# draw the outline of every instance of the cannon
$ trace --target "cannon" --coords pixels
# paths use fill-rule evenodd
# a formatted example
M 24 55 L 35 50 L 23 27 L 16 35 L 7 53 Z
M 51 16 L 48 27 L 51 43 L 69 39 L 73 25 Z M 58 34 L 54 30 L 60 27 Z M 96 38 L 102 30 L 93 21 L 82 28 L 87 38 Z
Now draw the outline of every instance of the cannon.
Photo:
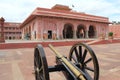
M 49 44 L 49 48 L 56 54 L 56 65 L 50 66 L 49 67 L 47 61 L 44 50 L 41 44 L 39 44 L 35 47 L 34 52 L 34 62 L 35 78 L 37 80 L 50 80 L 50 78 L 49 73 L 52 72 L 58 71 L 62 71 L 62 72 L 65 76 L 66 80 L 98 80 L 99 78 L 99 66 L 97 58 L 94 52 L 87 44 L 83 43 L 78 43 L 74 44 L 71 48 L 69 52 L 68 59 L 66 56 L 62 55 L 56 50 L 54 48 L 51 44 Z

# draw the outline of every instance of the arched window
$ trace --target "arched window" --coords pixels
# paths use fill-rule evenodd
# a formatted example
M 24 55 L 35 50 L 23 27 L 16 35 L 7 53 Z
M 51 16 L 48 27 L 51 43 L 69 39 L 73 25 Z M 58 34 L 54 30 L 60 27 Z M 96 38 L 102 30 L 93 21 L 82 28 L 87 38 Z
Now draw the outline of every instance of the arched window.
M 85 29 L 84 25 L 79 25 L 77 28 L 76 34 L 77 38 L 85 38 Z
M 11 38 L 13 37 L 9 36 L 9 40 L 13 39 Z
M 70 24 L 66 24 L 64 25 L 63 34 L 63 38 L 68 39 L 69 38 L 73 38 L 73 26 Z
M 89 38 L 94 38 L 95 36 L 95 31 L 94 26 L 90 25 L 89 28 L 88 34 Z

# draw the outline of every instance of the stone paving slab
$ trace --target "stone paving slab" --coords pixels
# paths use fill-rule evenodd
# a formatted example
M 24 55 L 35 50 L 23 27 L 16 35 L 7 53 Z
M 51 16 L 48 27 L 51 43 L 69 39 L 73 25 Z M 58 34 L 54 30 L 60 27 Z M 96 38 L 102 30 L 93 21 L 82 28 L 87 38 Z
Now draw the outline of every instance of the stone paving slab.
M 34 66 L 33 65 L 34 53 L 34 49 L 32 48 L 27 48 L 23 49 L 12 49 L 0 50 L 0 80 L 35 80 L 34 77 L 33 71 Z M 100 68 L 100 76 L 99 80 L 119 80 L 120 78 L 120 47 L 120 43 L 118 44 L 113 44 L 97 45 L 90 45 L 96 54 L 97 57 L 99 62 Z M 54 65 L 55 63 L 55 57 L 53 52 L 47 47 L 44 48 L 45 51 L 48 63 L 48 65 Z M 69 51 L 71 47 L 72 46 L 63 46 L 59 47 L 55 47 L 60 53 L 66 56 L 68 56 Z M 65 79 L 62 75 L 61 77 L 61 73 L 53 72 L 55 73 L 50 73 L 50 79 L 53 80 L 65 80 Z

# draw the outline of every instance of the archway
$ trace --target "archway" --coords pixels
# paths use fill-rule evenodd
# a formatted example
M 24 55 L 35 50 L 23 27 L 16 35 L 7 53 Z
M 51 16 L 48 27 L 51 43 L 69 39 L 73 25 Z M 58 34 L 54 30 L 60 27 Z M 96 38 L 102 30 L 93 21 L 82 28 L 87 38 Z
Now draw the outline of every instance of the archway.
M 63 34 L 63 38 L 68 39 L 69 38 L 73 38 L 73 26 L 70 24 L 66 24 L 64 25 Z
M 15 36 L 13 36 L 13 39 L 15 39 Z
M 76 34 L 77 38 L 85 38 L 85 29 L 84 25 L 79 25 L 77 28 Z
M 13 37 L 9 36 L 9 40 L 13 39 L 11 38 Z
M 5 39 L 8 39 L 8 36 L 6 36 Z
M 48 30 L 48 39 L 52 39 L 52 30 Z
M 94 26 L 90 25 L 89 28 L 88 34 L 89 38 L 94 38 L 95 36 L 95 30 Z

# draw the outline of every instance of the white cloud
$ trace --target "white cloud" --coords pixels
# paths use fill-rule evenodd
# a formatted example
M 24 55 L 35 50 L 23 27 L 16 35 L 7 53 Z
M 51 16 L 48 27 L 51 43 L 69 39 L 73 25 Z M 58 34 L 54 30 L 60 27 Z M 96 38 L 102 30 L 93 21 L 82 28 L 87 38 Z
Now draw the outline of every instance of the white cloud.
M 87 1 L 83 0 L 78 1 L 81 3 L 75 3 L 73 4 L 77 6 L 73 9 L 77 10 L 87 13 L 91 14 L 96 15 L 102 16 L 109 17 L 110 21 L 115 20 L 120 21 L 120 19 L 116 18 L 113 17 L 115 16 L 119 16 L 120 15 L 120 4 L 119 6 L 120 2 L 120 1 L 108 0 L 89 0 Z M 119 14 L 119 15 L 115 15 L 118 14 Z
M 1 0 L 0 5 L 0 16 L 1 16 L 5 17 L 6 21 L 23 22 L 31 13 L 36 7 L 39 7 L 50 8 L 56 4 L 60 4 L 67 5 L 72 8 L 72 5 L 74 5 L 74 8 L 73 9 L 78 11 L 81 12 L 89 13 L 89 14 L 101 16 L 109 17 L 110 21 L 120 21 L 120 7 L 119 3 L 120 5 L 120 0 L 115 0 L 117 1 L 111 0 L 86 0 L 88 1 L 84 0 Z

